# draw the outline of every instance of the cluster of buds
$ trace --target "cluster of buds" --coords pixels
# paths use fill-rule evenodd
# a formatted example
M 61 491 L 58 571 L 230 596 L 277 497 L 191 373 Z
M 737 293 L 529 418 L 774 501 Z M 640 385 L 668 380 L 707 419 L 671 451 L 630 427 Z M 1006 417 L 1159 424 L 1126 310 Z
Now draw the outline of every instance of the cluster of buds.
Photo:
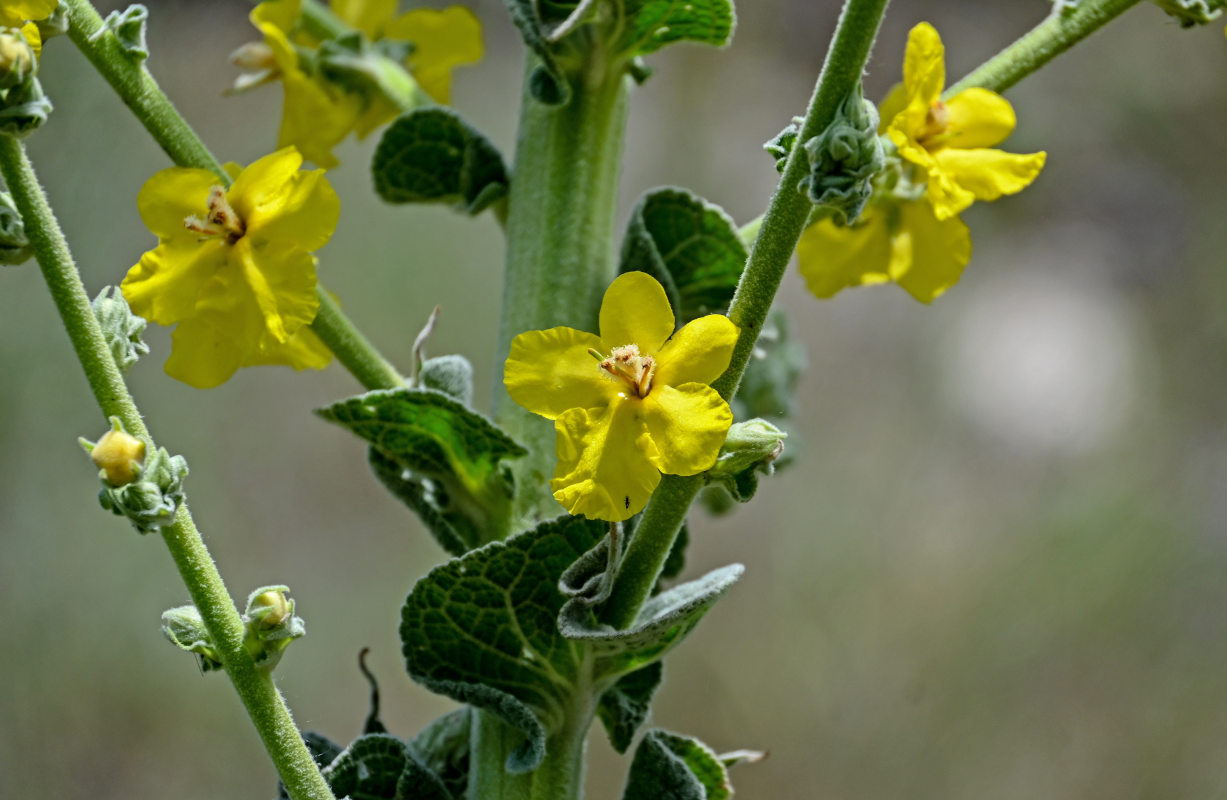
M 275 667 L 290 642 L 305 635 L 305 625 L 302 619 L 294 615 L 295 601 L 288 597 L 289 587 L 281 584 L 259 587 L 250 594 L 243 619 L 245 628 L 244 646 L 259 669 L 270 671 Z M 161 629 L 165 637 L 174 645 L 197 656 L 202 672 L 216 671 L 223 668 L 222 657 L 207 629 L 199 610 L 195 606 L 187 605 L 166 610 L 162 616 Z
M 80 439 L 81 444 L 98 468 L 102 487 L 99 493 L 100 505 L 118 515 L 127 517 L 137 531 L 143 534 L 157 531 L 172 522 L 184 497 L 183 482 L 189 471 L 183 456 L 172 456 L 162 447 L 148 455 L 146 442 L 126 432 L 118 418 L 111 417 L 112 428 L 96 442 Z

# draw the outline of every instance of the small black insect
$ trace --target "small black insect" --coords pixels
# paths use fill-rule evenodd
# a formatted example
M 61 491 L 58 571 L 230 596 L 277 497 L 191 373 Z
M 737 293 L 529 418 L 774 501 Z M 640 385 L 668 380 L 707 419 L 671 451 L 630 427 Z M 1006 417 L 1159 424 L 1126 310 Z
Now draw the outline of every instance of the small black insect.
M 629 509 L 630 502 L 629 500 L 629 496 L 625 496 L 625 509 Z

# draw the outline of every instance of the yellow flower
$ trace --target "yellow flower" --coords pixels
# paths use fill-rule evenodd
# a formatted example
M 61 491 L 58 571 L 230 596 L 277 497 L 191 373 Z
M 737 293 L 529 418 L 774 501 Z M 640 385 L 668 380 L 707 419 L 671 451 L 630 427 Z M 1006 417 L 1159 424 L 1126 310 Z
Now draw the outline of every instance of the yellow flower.
M 643 509 L 663 473 L 691 476 L 713 467 L 733 418 L 728 405 L 709 384 L 727 369 L 739 332 L 724 315 L 708 315 L 692 321 L 674 334 L 675 319 L 663 287 L 647 273 L 631 272 L 620 276 L 608 287 L 599 313 L 600 336 L 564 327 L 522 333 L 513 340 L 503 377 L 510 396 L 527 410 L 555 421 L 557 466 L 551 484 L 555 499 L 573 514 L 612 521 L 625 520 Z
M 0 27 L 21 28 L 24 22 L 44 19 L 51 15 L 59 4 L 59 0 L 3 0 L 0 4 Z
M 265 68 L 255 79 L 240 79 L 237 89 L 280 78 L 285 96 L 278 146 L 294 145 L 314 164 L 329 169 L 339 165 L 331 150 L 354 131 L 360 139 L 396 117 L 402 110 L 380 93 L 353 91 L 305 68 L 296 46 L 304 43 L 298 27 L 301 0 L 267 0 L 254 7 L 249 18 L 263 35 L 267 53 L 249 65 Z M 483 55 L 480 23 L 468 9 L 456 5 L 442 10 L 418 9 L 396 17 L 396 0 L 334 0 L 333 6 L 338 15 L 373 41 L 384 38 L 411 41 L 415 47 L 404 63 L 424 91 L 438 103 L 449 102 L 451 71 L 457 65 L 478 62 Z M 239 53 L 250 57 L 250 49 Z
M 976 200 L 991 200 L 1020 191 L 1036 179 L 1045 162 L 1046 153 L 1014 154 L 990 148 L 1007 137 L 1017 122 L 1011 105 L 998 94 L 981 88 L 968 88 L 944 102 L 940 99 L 945 82 L 944 49 L 937 31 L 928 23 L 920 23 L 910 32 L 904 60 L 904 82 L 893 88 L 881 105 L 882 131 L 889 136 L 903 158 L 921 167 L 927 174 L 927 193 L 939 220 L 946 220 L 970 206 Z
M 957 216 L 939 220 L 929 202 L 920 199 L 895 203 L 884 201 L 870 203 L 854 225 L 842 226 L 827 218 L 814 223 L 804 231 L 797 247 L 800 270 L 810 290 L 820 298 L 828 298 L 845 287 L 894 281 L 923 303 L 929 303 L 958 280 L 971 255 L 971 241 L 968 229 Z
M 158 247 L 145 253 L 123 281 L 122 290 L 134 312 L 162 325 L 178 324 L 172 337 L 173 351 L 165 366 L 167 374 L 201 389 L 225 383 L 239 367 L 268 364 L 320 369 L 327 365 L 332 355 L 308 327 L 318 312 L 314 251 L 329 241 L 338 220 L 340 201 L 320 170 L 300 171 L 303 156 L 291 146 L 259 159 L 245 169 L 228 164 L 235 181 L 226 191 L 214 174 L 205 170 L 175 167 L 158 172 L 145 183 L 138 197 L 138 208 L 148 228 L 159 237 Z
M 455 67 L 479 62 L 483 56 L 480 22 L 470 10 L 462 6 L 452 6 L 439 10 L 428 8 L 414 9 L 397 17 L 398 0 L 332 0 L 332 9 L 348 24 L 361 31 L 372 41 L 388 39 L 412 42 L 415 47 L 405 63 L 422 89 L 438 103 L 450 103 L 451 72 Z

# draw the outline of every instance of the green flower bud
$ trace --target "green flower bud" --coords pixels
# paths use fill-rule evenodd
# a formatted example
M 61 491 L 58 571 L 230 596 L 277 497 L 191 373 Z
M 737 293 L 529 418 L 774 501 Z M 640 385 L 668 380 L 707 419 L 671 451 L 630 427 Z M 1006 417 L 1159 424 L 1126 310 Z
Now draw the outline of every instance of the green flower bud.
M 122 11 L 114 10 L 104 19 L 103 26 L 91 37 L 91 41 L 109 33 L 114 35 L 124 50 L 132 57 L 143 60 L 149 56 L 146 38 L 146 25 L 148 18 L 148 9 L 142 4 L 134 4 Z
M 45 96 L 36 77 L 30 76 L 23 82 L 8 89 L 0 90 L 0 133 L 20 138 L 25 138 L 44 124 L 53 108 L 51 103 Z
M 724 513 L 732 507 L 730 501 L 747 502 L 756 492 L 759 474 L 772 474 L 775 461 L 783 452 L 786 433 L 761 418 L 732 425 L 715 465 L 704 474 L 709 484 L 704 491 L 704 503 L 715 513 Z
M 788 156 L 795 145 L 803 122 L 803 118 L 797 117 L 777 135 L 763 145 L 763 149 L 776 159 L 776 165 L 777 171 L 782 173 L 785 167 Z
M 23 220 L 10 195 L 0 191 L 0 265 L 19 265 L 26 262 L 33 255 L 25 233 Z
M 467 406 L 471 403 L 473 388 L 473 370 L 469 361 L 461 355 L 446 355 L 425 360 L 421 365 L 417 378 L 419 384 L 422 388 L 431 389 L 444 393 Z
M 121 371 L 125 371 L 135 364 L 141 355 L 147 354 L 151 348 L 139 338 L 148 324 L 145 319 L 132 313 L 125 298 L 116 286 L 106 286 L 92 302 L 93 311 L 100 324 L 115 361 Z
M 200 667 L 203 672 L 207 672 L 222 669 L 222 663 L 198 610 L 192 604 L 169 609 L 161 615 L 161 629 L 164 636 L 174 645 L 198 656 Z
M 37 59 L 33 49 L 19 29 L 0 29 L 0 89 L 9 89 L 28 80 L 35 74 L 37 67 Z
M 100 479 L 109 487 L 120 487 L 133 483 L 140 474 L 145 457 L 146 443 L 124 431 L 118 418 L 111 417 L 112 429 L 107 431 L 95 444 L 83 439 L 79 440 L 82 445 L 100 471 Z
M 285 649 L 292 641 L 305 635 L 305 622 L 294 614 L 295 601 L 287 596 L 290 587 L 283 585 L 272 585 L 259 588 L 250 593 L 244 618 L 246 629 L 245 645 L 259 668 L 270 670 L 278 663 Z
M 812 203 L 832 209 L 840 223 L 849 224 L 858 217 L 872 195 L 874 177 L 885 168 L 885 156 L 882 142 L 877 132 L 879 119 L 877 110 L 872 103 L 863 99 L 859 83 L 841 106 L 834 120 L 820 135 L 805 142 L 803 146 L 809 159 L 810 173 L 800 184 L 799 188 L 806 190 Z
M 1152 0 L 1155 4 L 1166 13 L 1178 20 L 1179 24 L 1184 28 L 1207 24 L 1220 16 L 1226 3 L 1222 0 Z

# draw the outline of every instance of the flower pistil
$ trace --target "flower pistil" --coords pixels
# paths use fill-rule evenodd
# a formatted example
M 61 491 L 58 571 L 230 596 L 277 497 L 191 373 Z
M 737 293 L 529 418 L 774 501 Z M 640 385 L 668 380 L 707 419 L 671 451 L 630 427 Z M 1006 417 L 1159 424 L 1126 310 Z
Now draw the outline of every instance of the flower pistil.
M 227 243 L 233 245 L 246 233 L 246 223 L 235 211 L 226 198 L 226 191 L 221 185 L 212 185 L 208 201 L 208 213 L 204 221 L 194 213 L 185 217 L 184 226 L 189 230 L 201 235 L 200 242 L 213 238 L 224 239 Z

